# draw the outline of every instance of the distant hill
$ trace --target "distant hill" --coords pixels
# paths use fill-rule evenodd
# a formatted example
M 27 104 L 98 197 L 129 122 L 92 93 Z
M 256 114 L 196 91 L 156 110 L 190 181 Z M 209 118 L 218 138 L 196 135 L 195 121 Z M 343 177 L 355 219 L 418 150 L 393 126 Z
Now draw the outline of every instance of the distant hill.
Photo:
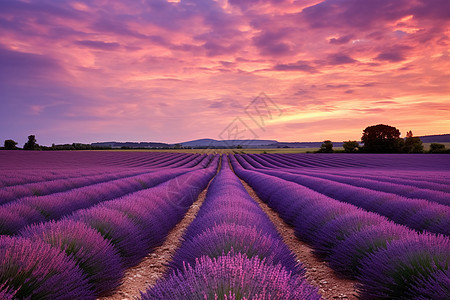
M 207 138 L 178 143 L 184 147 L 197 148 L 233 148 L 240 146 L 243 148 L 320 148 L 322 142 L 279 142 L 275 140 L 218 140 Z M 154 142 L 97 142 L 90 145 L 95 146 L 118 148 L 129 148 L 133 149 L 140 148 L 172 148 L 177 144 L 173 144 Z M 425 143 L 450 143 L 450 134 L 443 134 L 441 135 L 436 135 L 420 136 L 420 139 Z M 343 142 L 333 142 L 334 147 L 342 147 Z
M 450 134 L 444 134 L 440 135 L 434 135 L 420 136 L 420 140 L 421 139 L 423 143 L 450 143 Z
M 133 149 L 140 148 L 168 148 L 172 147 L 170 144 L 154 142 L 98 142 L 94 143 L 91 143 L 92 146 L 109 147 L 114 148 L 129 148 Z
M 240 145 L 244 148 L 257 147 L 268 146 L 278 142 L 275 140 L 225 140 L 203 139 L 190 141 L 179 143 L 185 147 L 217 147 L 215 148 L 224 147 L 236 147 Z

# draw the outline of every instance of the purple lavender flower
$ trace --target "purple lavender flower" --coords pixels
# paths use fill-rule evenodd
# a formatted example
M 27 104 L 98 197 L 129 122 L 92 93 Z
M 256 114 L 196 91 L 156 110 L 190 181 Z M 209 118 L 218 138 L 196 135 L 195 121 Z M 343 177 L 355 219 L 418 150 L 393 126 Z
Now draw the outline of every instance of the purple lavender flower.
M 49 222 L 32 226 L 24 229 L 19 235 L 35 241 L 43 241 L 63 251 L 76 262 L 79 267 L 83 270 L 94 289 L 96 295 L 101 295 L 114 289 L 119 285 L 124 272 L 121 264 L 121 260 L 116 250 L 108 241 L 103 238 L 99 232 L 83 223 L 70 220 L 62 220 L 57 222 Z
M 404 238 L 392 241 L 385 249 L 381 249 L 364 259 L 359 270 L 360 274 L 357 278 L 362 284 L 359 286 L 361 297 L 365 299 L 378 299 L 382 298 L 397 299 L 411 299 L 419 295 L 425 298 L 434 299 L 447 299 L 450 294 L 450 289 L 448 273 L 448 269 L 450 262 L 450 242 L 448 238 L 440 235 L 424 234 Z
M 194 264 L 197 257 L 206 256 L 213 258 L 232 253 L 241 253 L 251 257 L 267 258 L 275 264 L 279 263 L 289 270 L 299 274 L 303 274 L 305 269 L 296 261 L 295 257 L 281 240 L 269 234 L 265 234 L 263 229 L 232 224 L 222 224 L 205 230 L 200 234 L 191 238 L 185 236 L 185 241 L 175 254 L 173 259 L 169 264 L 172 269 L 182 269 L 184 263 Z
M 33 241 L 19 237 L 10 237 L 2 236 L 0 239 L 0 285 L 4 285 L 9 289 L 15 291 L 15 297 L 21 299 L 30 297 L 34 299 L 95 299 L 90 286 L 83 273 L 72 259 L 59 249 L 53 247 L 45 242 L 39 241 Z
M 321 299 L 316 288 L 309 285 L 303 277 L 287 271 L 281 264 L 271 265 L 256 257 L 250 259 L 240 254 L 221 256 L 212 259 L 204 256 L 196 260 L 195 266 L 185 264 L 182 271 L 174 273 L 168 278 L 158 282 L 154 287 L 141 294 L 143 300 L 169 299 L 174 300 L 220 299 L 250 299 L 254 300 L 285 299 Z
M 124 266 L 131 266 L 137 263 L 147 252 L 147 247 L 143 241 L 143 233 L 121 212 L 103 207 L 94 207 L 94 208 L 78 211 L 67 219 L 81 221 L 100 232 L 103 237 L 111 242 L 118 251 L 123 260 Z
M 387 247 L 387 245 L 390 241 L 404 238 L 411 234 L 415 235 L 417 234 L 407 227 L 388 222 L 388 223 L 366 227 L 361 230 L 354 233 L 332 249 L 332 253 L 329 257 L 330 266 L 344 276 L 353 278 L 358 275 L 362 260 L 371 254 L 379 250 Z
M 356 210 L 356 211 L 342 215 L 329 222 L 318 231 L 317 232 L 315 238 L 312 243 L 315 249 L 314 252 L 322 256 L 326 256 L 330 255 L 334 248 L 341 243 L 346 243 L 346 238 L 362 230 L 366 227 L 373 225 L 382 226 L 389 221 L 384 217 L 375 214 L 371 214 L 361 210 Z

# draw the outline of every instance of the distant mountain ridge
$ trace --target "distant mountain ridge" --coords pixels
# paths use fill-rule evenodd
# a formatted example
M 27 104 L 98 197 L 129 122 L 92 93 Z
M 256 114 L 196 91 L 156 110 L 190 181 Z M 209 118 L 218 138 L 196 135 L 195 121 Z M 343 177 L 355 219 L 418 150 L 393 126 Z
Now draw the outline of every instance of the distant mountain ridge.
M 98 146 L 116 148 L 172 148 L 179 143 L 182 147 L 203 148 L 211 147 L 218 148 L 232 148 L 240 146 L 243 148 L 317 148 L 321 146 L 322 142 L 279 142 L 275 140 L 218 140 L 207 138 L 203 139 L 200 139 L 173 144 L 157 142 L 98 142 L 90 144 L 93 146 Z M 423 143 L 450 143 L 450 134 L 443 134 L 441 135 L 435 135 L 419 136 Z M 334 147 L 341 147 L 343 143 L 341 142 L 333 142 Z
M 420 136 L 420 140 L 421 139 L 423 143 L 450 143 L 450 134 L 443 134 L 439 135 L 434 135 Z
M 233 147 L 240 146 L 244 147 L 255 146 L 267 146 L 271 144 L 278 143 L 276 140 L 226 140 L 204 139 L 200 139 L 198 140 L 189 141 L 181 143 L 179 143 L 183 146 L 188 147 L 205 147 L 209 146 L 220 147 Z

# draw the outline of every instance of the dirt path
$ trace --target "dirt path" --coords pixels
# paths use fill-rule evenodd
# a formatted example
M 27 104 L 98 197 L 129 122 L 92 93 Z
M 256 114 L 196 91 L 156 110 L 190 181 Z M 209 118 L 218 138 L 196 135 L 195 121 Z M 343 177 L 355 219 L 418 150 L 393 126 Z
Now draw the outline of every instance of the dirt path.
M 320 259 L 312 253 L 312 248 L 297 238 L 294 233 L 294 229 L 283 221 L 275 211 L 274 211 L 257 196 L 255 192 L 245 181 L 241 180 L 242 183 L 251 197 L 256 201 L 274 224 L 282 237 L 284 242 L 295 255 L 300 262 L 306 267 L 306 279 L 313 285 L 319 288 L 319 291 L 324 298 L 325 299 L 358 299 L 355 287 L 356 281 L 338 277 L 336 273 L 330 268 L 328 266 L 326 262 Z

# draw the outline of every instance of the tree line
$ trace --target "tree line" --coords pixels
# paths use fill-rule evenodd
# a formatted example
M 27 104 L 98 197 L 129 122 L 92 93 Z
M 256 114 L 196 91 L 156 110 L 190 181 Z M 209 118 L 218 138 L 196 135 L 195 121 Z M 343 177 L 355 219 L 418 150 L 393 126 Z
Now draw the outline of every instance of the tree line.
M 419 137 L 414 137 L 412 131 L 408 131 L 405 138 L 400 137 L 401 133 L 398 129 L 392 126 L 381 124 L 370 126 L 363 130 L 363 134 L 361 138 L 362 146 L 356 141 L 344 141 L 343 146 L 344 150 L 340 152 L 355 153 L 425 153 L 423 144 Z M 446 149 L 445 144 L 435 143 L 431 143 L 428 153 L 450 153 L 450 149 Z M 326 153 L 339 152 L 337 151 L 333 150 L 333 143 L 329 140 L 325 140 L 317 152 L 322 153 Z
M 398 129 L 392 126 L 381 124 L 366 127 L 363 131 L 361 139 L 362 146 L 356 141 L 347 141 L 343 142 L 344 151 L 337 151 L 333 149 L 333 143 L 329 140 L 324 141 L 320 148 L 317 152 L 322 153 L 344 152 L 349 153 L 425 153 L 423 144 L 419 137 L 414 137 L 412 131 L 407 132 L 405 139 L 400 137 L 401 133 Z M 23 150 L 45 150 L 49 151 L 54 150 L 104 150 L 113 149 L 109 146 L 95 146 L 88 144 L 77 143 L 58 145 L 52 144 L 51 147 L 38 145 L 35 135 L 28 135 L 28 141 L 23 145 Z M 445 144 L 435 143 L 431 143 L 428 153 L 450 153 L 450 149 L 446 149 Z M 18 150 L 17 143 L 11 139 L 4 140 L 4 146 L 0 149 L 7 150 Z M 176 144 L 175 149 L 181 149 L 181 144 Z M 237 146 L 238 149 L 243 147 Z
M 28 140 L 24 145 L 22 149 L 25 150 L 42 150 L 46 151 L 61 150 L 104 150 L 111 149 L 111 147 L 101 146 L 93 146 L 89 144 L 77 143 L 57 145 L 53 144 L 51 147 L 39 145 L 37 142 L 35 135 L 29 135 Z M 3 150 L 17 150 L 21 149 L 17 146 L 18 143 L 11 139 L 4 140 L 4 145 Z

